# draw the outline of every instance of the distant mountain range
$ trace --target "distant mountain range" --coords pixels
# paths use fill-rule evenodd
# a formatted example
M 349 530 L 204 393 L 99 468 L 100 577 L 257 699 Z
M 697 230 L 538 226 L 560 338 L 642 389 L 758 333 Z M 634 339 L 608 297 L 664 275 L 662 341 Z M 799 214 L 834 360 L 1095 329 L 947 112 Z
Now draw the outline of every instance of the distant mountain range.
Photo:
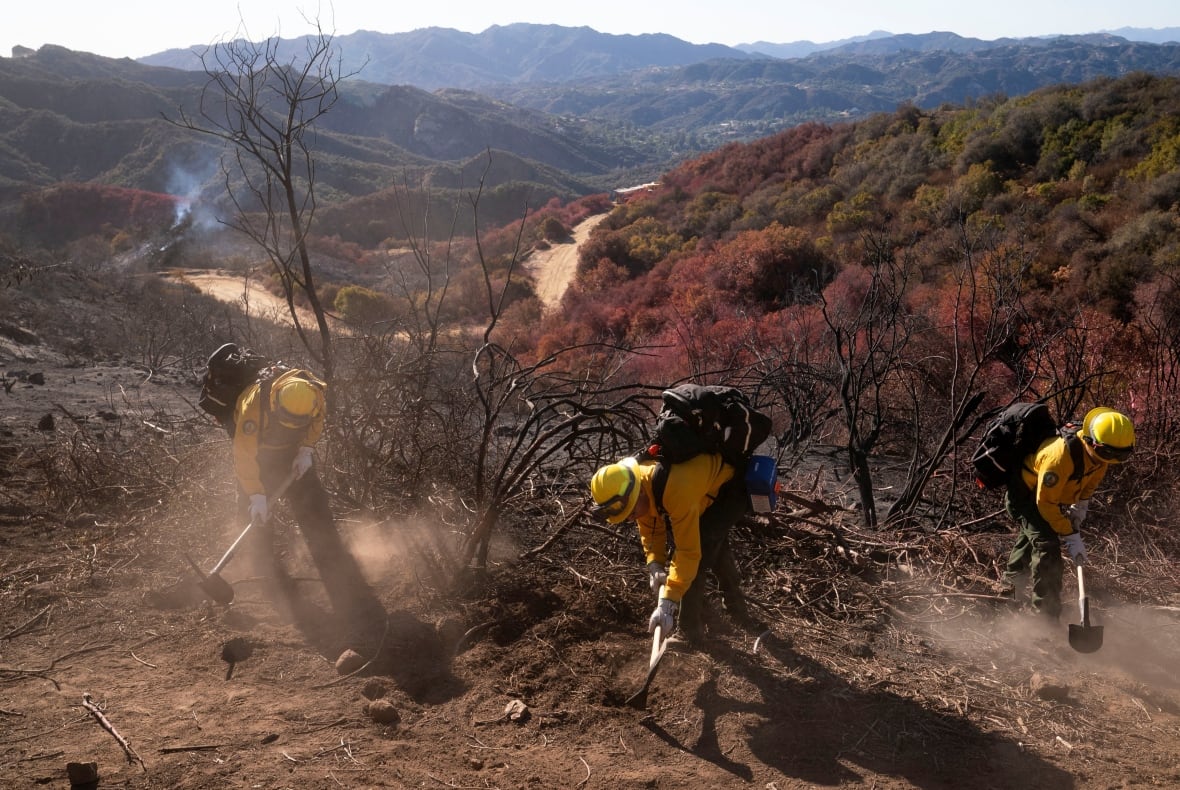
M 653 69 L 684 66 L 720 59 L 798 59 L 821 53 L 838 56 L 899 54 L 904 51 L 966 53 L 1013 46 L 1042 46 L 1059 38 L 1103 44 L 1122 38 L 1130 42 L 1155 43 L 1180 42 L 1180 28 L 1150 29 L 1130 28 L 1081 36 L 1006 38 L 988 41 L 939 31 L 918 35 L 875 31 L 867 35 L 823 43 L 800 41 L 789 43 L 758 42 L 731 47 L 718 44 L 694 44 L 663 34 L 619 35 L 600 33 L 590 28 L 520 23 L 490 27 L 478 35 L 436 26 L 393 35 L 364 31 L 335 37 L 345 72 L 359 71 L 361 79 L 386 85 L 405 84 L 428 90 L 450 87 L 480 91 L 490 85 L 533 83 L 570 83 Z M 189 70 L 201 70 L 200 54 L 204 46 L 168 50 L 138 59 L 140 63 Z M 278 41 L 280 55 L 297 60 L 307 41 L 306 37 Z
M 1180 38 L 1180 29 L 984 41 L 945 32 L 901 36 L 881 32 L 830 44 L 757 42 L 739 47 L 693 44 L 665 35 L 612 36 L 586 28 L 518 24 L 493 27 L 477 35 L 434 27 L 401 34 L 362 32 L 335 37 L 343 73 L 358 72 L 342 89 L 340 102 L 321 120 L 321 182 L 326 199 L 345 199 L 384 189 L 409 177 L 440 186 L 467 183 L 473 165 L 491 149 L 496 164 L 487 187 L 526 184 L 533 195 L 567 197 L 651 180 L 673 164 L 733 140 L 751 139 L 806 121 L 838 122 L 912 103 L 922 107 L 969 102 L 993 94 L 1022 95 L 1048 85 L 1071 84 L 1138 71 L 1180 75 L 1180 44 L 1142 41 Z M 197 50 L 171 50 L 137 60 L 106 58 L 47 45 L 0 60 L 0 190 L 75 180 L 176 192 L 179 173 L 217 189 L 216 152 L 161 120 L 181 107 L 192 108 L 206 80 Z M 277 40 L 280 55 L 298 61 L 307 39 Z
M 1141 71 L 1171 75 L 1180 70 L 1180 44 L 1149 43 L 1145 40 L 1180 41 L 1180 27 L 1159 30 L 1123 29 L 1129 38 L 1111 33 L 983 40 L 947 32 L 895 35 L 883 31 L 827 44 L 757 42 L 736 47 L 691 44 L 665 35 L 622 36 L 599 33 L 587 27 L 518 24 L 492 27 L 477 35 L 437 27 L 396 34 L 360 32 L 335 38 L 345 70 L 359 71 L 359 78 L 385 85 L 411 85 L 426 90 L 458 89 L 471 91 L 522 107 L 601 125 L 608 138 L 614 130 L 645 138 L 670 157 L 714 148 L 730 140 L 757 137 L 809 120 L 837 121 L 891 109 L 908 102 L 924 107 L 965 102 L 990 94 L 1020 95 L 1040 87 Z M 142 59 L 146 64 L 199 69 L 198 49 L 168 51 Z M 293 58 L 304 49 L 306 38 L 277 42 Z
M 866 42 L 877 42 L 883 45 L 882 53 L 897 52 L 903 49 L 916 47 L 921 50 L 928 50 L 950 41 L 953 51 L 960 52 L 1059 38 L 1059 36 L 1009 38 L 986 40 L 960 37 L 952 33 L 934 32 L 922 35 L 896 34 L 877 30 L 867 35 L 824 43 L 801 41 L 786 43 L 757 42 L 737 45 L 738 49 L 750 53 L 756 53 L 784 59 L 805 57 L 822 51 L 865 51 L 864 47 L 851 47 Z M 1099 36 L 1107 34 L 1135 42 L 1162 44 L 1167 43 L 1180 43 L 1180 28 L 1137 28 L 1126 27 L 1114 30 L 1096 31 Z

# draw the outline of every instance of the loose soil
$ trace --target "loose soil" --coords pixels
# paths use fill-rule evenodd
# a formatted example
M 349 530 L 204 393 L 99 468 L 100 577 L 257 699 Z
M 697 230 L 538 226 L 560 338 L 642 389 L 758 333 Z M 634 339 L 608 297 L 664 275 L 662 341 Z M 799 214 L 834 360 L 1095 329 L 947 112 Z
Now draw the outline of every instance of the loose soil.
M 195 382 L 148 375 L 138 368 L 68 358 L 10 326 L 0 336 L 0 378 L 11 383 L 0 404 L 0 787 L 69 787 L 67 763 L 95 763 L 102 788 L 825 788 L 1123 788 L 1180 786 L 1180 621 L 1174 600 L 1134 601 L 1132 571 L 1096 547 L 1089 583 L 1106 644 L 1093 655 L 1071 651 L 1066 633 L 1074 608 L 1054 627 L 993 593 L 994 568 L 1013 539 L 1005 527 L 934 535 L 861 532 L 837 458 L 818 459 L 802 481 L 786 475 L 787 490 L 808 492 L 772 520 L 754 519 L 736 529 L 735 548 L 760 627 L 738 628 L 711 598 L 706 645 L 673 647 L 664 657 L 642 709 L 625 704 L 646 674 L 650 645 L 645 623 L 652 604 L 633 532 L 579 523 L 562 534 L 542 517 L 506 525 L 487 575 L 457 574 L 450 527 L 428 512 L 415 519 L 377 521 L 334 500 L 340 528 L 380 606 L 353 620 L 333 609 L 300 537 L 280 508 L 279 552 L 295 583 L 282 588 L 255 572 L 247 554 L 233 560 L 224 574 L 237 593 L 232 606 L 214 605 L 202 595 L 189 560 L 208 570 L 238 533 L 226 440 L 211 426 L 197 441 L 213 466 L 161 465 L 184 468 L 165 498 L 145 502 L 139 468 L 98 470 L 72 497 L 43 490 L 44 480 L 79 480 L 77 468 L 52 466 L 117 433 L 148 446 L 195 419 Z M 347 649 L 359 654 L 360 670 L 342 674 L 335 664 Z

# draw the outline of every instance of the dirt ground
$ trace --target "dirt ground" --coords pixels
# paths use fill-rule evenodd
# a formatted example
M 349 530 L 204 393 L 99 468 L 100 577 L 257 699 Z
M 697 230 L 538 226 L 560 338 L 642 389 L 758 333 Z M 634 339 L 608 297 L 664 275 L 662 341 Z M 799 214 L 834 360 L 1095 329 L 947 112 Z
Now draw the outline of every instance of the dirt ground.
M 1180 638 L 1174 613 L 1162 608 L 1100 605 L 1106 645 L 1091 656 L 1069 650 L 1066 627 L 1044 628 L 1032 616 L 981 594 L 950 593 L 900 568 L 853 584 L 843 616 L 826 616 L 808 602 L 826 537 L 797 532 L 770 538 L 779 566 L 767 572 L 750 553 L 751 533 L 740 531 L 736 545 L 766 632 L 736 629 L 714 603 L 705 649 L 673 648 L 663 659 L 642 709 L 623 702 L 642 685 L 650 649 L 644 623 L 650 606 L 632 536 L 578 528 L 531 560 L 510 559 L 547 537 L 541 529 L 524 530 L 484 585 L 454 592 L 427 559 L 435 524 L 339 522 L 383 607 L 363 622 L 344 622 L 330 607 L 298 537 L 284 530 L 284 559 L 298 581 L 292 594 L 276 594 L 235 560 L 225 572 L 237 592 L 232 606 L 213 605 L 202 596 L 183 553 L 207 570 L 237 531 L 227 508 L 177 503 L 170 517 L 110 524 L 86 515 L 31 512 L 8 495 L 0 513 L 0 783 L 7 787 L 68 787 L 67 763 L 96 763 L 102 788 L 698 788 L 702 787 L 1103 788 L 1180 786 L 1180 691 L 1174 665 Z M 370 663 L 354 675 L 341 675 L 334 662 L 349 647 Z M 248 649 L 232 667 L 222 657 L 237 639 Z M 396 720 L 379 724 L 371 714 L 378 698 Z M 518 700 L 528 714 L 514 720 L 507 706 Z M 5 477 L 22 474 L 18 464 L 8 463 Z
M 271 321 L 286 326 L 293 325 L 287 305 L 281 297 L 266 289 L 258 277 L 250 277 L 219 270 L 188 270 L 168 272 L 165 277 L 175 280 L 181 280 L 222 301 L 237 306 L 246 315 Z M 316 326 L 315 314 L 309 309 L 296 306 L 302 324 L 309 327 Z
M 95 763 L 102 788 L 827 788 L 1180 788 L 1180 600 L 1131 601 L 1117 559 L 1092 550 L 1093 619 L 1104 627 L 1104 646 L 1088 656 L 1069 649 L 1068 624 L 1079 622 L 1074 608 L 1054 627 L 992 594 L 989 564 L 1006 551 L 1012 536 L 1003 530 L 927 537 L 861 533 L 852 511 L 802 518 L 784 502 L 778 518 L 742 524 L 733 541 L 750 600 L 765 628 L 738 629 L 711 600 L 708 643 L 701 648 L 673 647 L 663 658 L 642 708 L 624 702 L 644 682 L 651 645 L 644 626 L 652 604 L 635 535 L 580 523 L 542 550 L 553 524 L 508 524 L 488 577 L 458 583 L 448 562 L 449 528 L 433 517 L 375 523 L 337 507 L 338 524 L 380 606 L 355 617 L 334 610 L 300 537 L 280 508 L 280 548 L 294 585 L 276 587 L 240 555 L 225 569 L 236 599 L 224 607 L 203 596 L 189 560 L 209 570 L 240 530 L 230 498 L 229 460 L 185 475 L 168 501 L 143 501 L 136 481 L 116 469 L 89 489 L 94 497 L 124 497 L 126 516 L 97 515 L 86 498 L 52 497 L 36 486 L 52 476 L 45 447 L 78 448 L 113 430 L 149 439 L 194 416 L 195 383 L 64 356 L 8 323 L 0 338 L 0 601 L 0 787 L 69 787 L 68 763 Z M 836 470 L 820 468 L 826 482 L 809 495 L 839 507 L 847 495 Z M 942 542 L 937 562 L 907 562 L 897 550 Z M 349 648 L 359 654 L 359 671 L 338 670 L 337 661 Z M 213 427 L 198 440 L 217 452 L 226 441 Z M 816 523 L 840 528 L 850 554 Z

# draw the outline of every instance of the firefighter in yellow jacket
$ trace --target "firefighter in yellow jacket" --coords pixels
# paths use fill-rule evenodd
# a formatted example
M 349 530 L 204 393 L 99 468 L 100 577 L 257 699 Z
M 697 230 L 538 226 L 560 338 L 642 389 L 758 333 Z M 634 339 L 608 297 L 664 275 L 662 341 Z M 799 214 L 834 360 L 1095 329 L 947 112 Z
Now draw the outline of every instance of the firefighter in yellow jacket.
M 306 370 L 287 370 L 271 380 L 264 378 L 246 388 L 237 399 L 234 412 L 233 455 L 238 484 L 252 523 L 259 527 L 254 546 L 280 583 L 290 584 L 285 571 L 274 554 L 273 531 L 268 522 L 273 498 L 285 478 L 293 478 L 283 496 L 290 507 L 338 615 L 357 608 L 358 596 L 365 594 L 359 567 L 336 531 L 329 500 L 315 470 L 314 447 L 323 431 L 327 407 L 325 383 Z
M 1110 408 L 1100 407 L 1088 412 L 1075 438 L 1050 438 L 1025 459 L 1018 478 L 1010 481 L 1005 497 L 1006 510 L 1019 526 L 1018 538 L 1007 562 L 1005 581 L 1009 592 L 1015 592 L 1020 577 L 1027 572 L 1031 577 L 1031 602 L 1034 608 L 1054 621 L 1060 616 L 1063 567 L 1061 552 L 1062 544 L 1075 564 L 1084 564 L 1087 552 L 1079 529 L 1087 514 L 1089 501 L 1111 465 L 1126 461 L 1134 450 L 1135 440 L 1134 426 L 1128 417 Z M 1071 442 L 1081 442 L 1081 452 L 1071 452 Z
M 590 483 L 596 513 L 613 525 L 631 519 L 637 523 L 650 587 L 660 596 L 648 623 L 649 632 L 659 625 L 665 634 L 671 633 L 678 610 L 680 631 L 689 642 L 703 639 L 704 572 L 711 569 L 717 577 L 728 613 L 743 626 L 750 621 L 728 541 L 728 529 L 748 510 L 748 497 L 743 481 L 735 476 L 735 469 L 715 454 L 700 454 L 686 461 L 668 466 L 659 461 L 630 458 L 599 468 Z

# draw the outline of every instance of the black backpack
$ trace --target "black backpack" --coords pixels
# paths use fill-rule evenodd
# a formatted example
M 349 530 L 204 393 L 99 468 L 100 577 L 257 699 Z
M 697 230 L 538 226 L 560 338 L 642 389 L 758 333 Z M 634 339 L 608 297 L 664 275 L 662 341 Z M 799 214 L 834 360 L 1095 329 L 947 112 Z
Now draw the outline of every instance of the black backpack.
M 198 403 L 203 410 L 215 417 L 231 438 L 234 434 L 234 412 L 237 400 L 244 390 L 254 383 L 270 376 L 278 369 L 284 368 L 265 357 L 233 343 L 226 343 L 217 349 L 209 358 Z
M 988 424 L 971 459 L 975 470 L 977 487 L 996 490 L 1005 487 L 1021 467 L 1026 457 L 1035 452 L 1045 440 L 1061 436 L 1067 440 L 1074 468 L 1071 480 L 1080 480 L 1084 473 L 1083 449 L 1076 435 L 1077 426 L 1071 423 L 1059 427 L 1045 403 L 1015 403 L 998 411 Z
M 702 453 L 718 453 L 728 463 L 742 471 L 757 447 L 769 437 L 773 424 L 769 417 L 753 409 L 746 395 L 736 388 L 712 385 L 683 384 L 662 392 L 663 407 L 657 418 L 651 444 L 646 455 L 673 464 L 683 462 Z

